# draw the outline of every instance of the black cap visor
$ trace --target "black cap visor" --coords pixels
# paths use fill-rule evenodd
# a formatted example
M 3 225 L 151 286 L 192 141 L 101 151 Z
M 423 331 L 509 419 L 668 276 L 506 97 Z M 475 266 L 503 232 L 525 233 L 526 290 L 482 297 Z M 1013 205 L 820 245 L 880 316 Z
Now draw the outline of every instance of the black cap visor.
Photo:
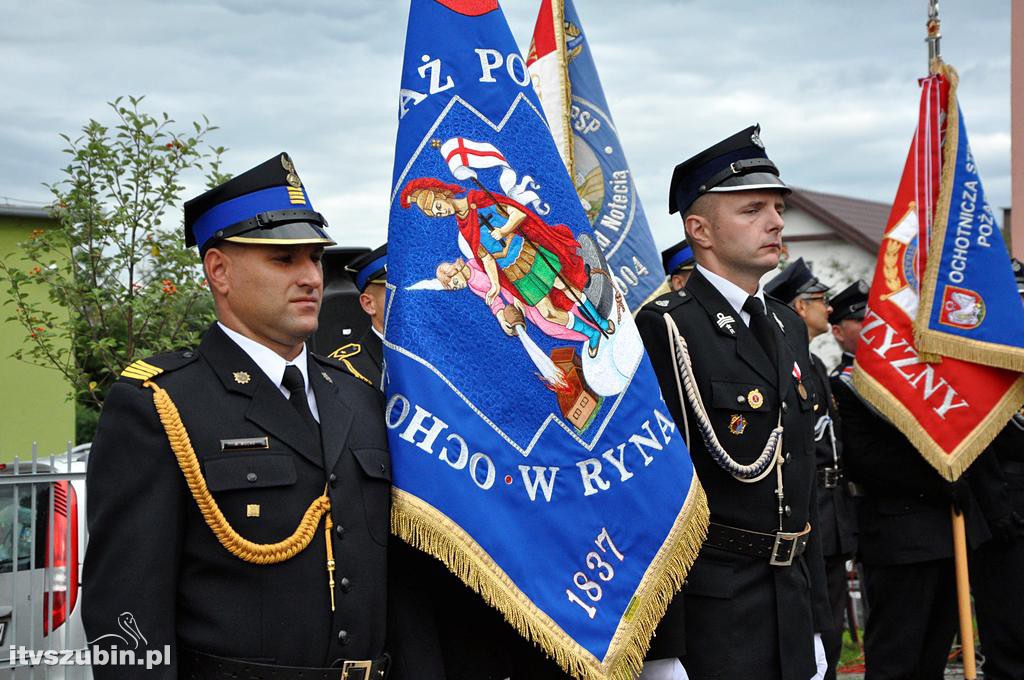
M 770 172 L 753 172 L 745 175 L 734 175 L 726 179 L 716 186 L 707 189 L 707 193 L 718 192 L 729 192 L 761 189 L 765 190 L 772 189 L 780 190 L 788 194 L 792 190 L 776 175 Z
M 282 225 L 253 228 L 237 234 L 223 237 L 222 240 L 238 243 L 275 245 L 289 245 L 312 244 L 335 245 L 335 241 L 329 237 L 320 225 L 307 222 L 290 222 Z

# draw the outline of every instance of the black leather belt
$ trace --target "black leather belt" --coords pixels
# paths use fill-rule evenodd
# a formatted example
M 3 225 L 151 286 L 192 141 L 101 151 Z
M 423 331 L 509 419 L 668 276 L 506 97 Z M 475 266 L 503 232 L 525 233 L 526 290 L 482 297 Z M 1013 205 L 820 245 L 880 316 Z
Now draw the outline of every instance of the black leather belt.
M 387 656 L 374 660 L 349 660 L 341 661 L 339 666 L 331 668 L 291 667 L 257 663 L 235 659 L 221 657 L 192 650 L 179 648 L 178 654 L 179 676 L 181 680 L 274 680 L 385 680 L 387 673 L 389 660 Z
M 828 489 L 836 488 L 844 477 L 843 469 L 834 467 L 817 468 L 816 473 L 818 484 L 822 487 Z
M 769 558 L 769 563 L 774 566 L 790 566 L 794 559 L 805 551 L 809 538 L 811 529 L 809 523 L 802 532 L 778 532 L 768 533 L 751 531 L 712 522 L 709 526 L 705 545 L 744 555 Z

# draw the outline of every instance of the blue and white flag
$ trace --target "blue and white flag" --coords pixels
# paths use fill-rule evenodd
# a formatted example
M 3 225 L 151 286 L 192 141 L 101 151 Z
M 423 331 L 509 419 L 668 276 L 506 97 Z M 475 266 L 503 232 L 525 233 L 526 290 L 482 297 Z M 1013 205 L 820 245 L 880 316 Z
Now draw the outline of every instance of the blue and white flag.
M 571 0 L 542 0 L 527 63 L 554 140 L 579 195 L 596 240 L 626 296 L 626 304 L 636 312 L 649 300 L 668 290 L 665 273 L 603 92 L 589 44 Z
M 412 0 L 402 81 L 389 228 L 388 304 L 385 322 L 386 415 L 393 463 L 393 529 L 401 538 L 436 557 L 569 672 L 582 679 L 630 678 L 640 667 L 654 629 L 697 554 L 705 531 L 708 511 L 680 431 L 670 417 L 621 290 L 617 287 L 549 132 L 527 70 L 496 0 Z
M 1009 255 L 994 214 L 987 201 L 956 97 L 956 76 L 951 79 L 939 191 L 929 242 L 929 253 L 915 326 L 917 346 L 920 351 L 1017 371 L 1024 372 L 1024 308 L 1018 293 Z

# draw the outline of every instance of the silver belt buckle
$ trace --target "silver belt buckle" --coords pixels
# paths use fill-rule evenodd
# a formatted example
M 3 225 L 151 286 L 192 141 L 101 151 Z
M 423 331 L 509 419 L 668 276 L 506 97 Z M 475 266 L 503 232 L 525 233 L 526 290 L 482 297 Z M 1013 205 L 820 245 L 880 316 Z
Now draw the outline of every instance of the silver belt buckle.
M 797 544 L 797 542 L 802 533 L 786 532 L 776 532 L 775 539 L 770 560 L 770 565 L 775 566 L 790 566 L 795 556 Z
M 353 661 L 348 660 L 343 662 L 341 669 L 340 680 L 371 680 L 372 661 L 368 660 Z
M 824 475 L 823 486 L 828 489 L 835 488 L 838 486 L 839 478 L 840 478 L 839 469 L 830 467 L 828 468 L 823 468 Z

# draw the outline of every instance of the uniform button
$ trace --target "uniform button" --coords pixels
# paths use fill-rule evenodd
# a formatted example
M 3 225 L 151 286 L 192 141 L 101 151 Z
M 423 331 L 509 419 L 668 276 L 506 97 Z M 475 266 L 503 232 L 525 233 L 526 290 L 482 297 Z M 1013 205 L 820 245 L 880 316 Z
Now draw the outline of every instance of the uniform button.
M 742 395 L 738 395 L 736 399 L 737 403 L 738 403 L 742 404 L 746 402 L 746 398 Z
M 347 645 L 349 641 L 349 636 L 346 630 L 340 630 L 338 634 L 338 640 L 339 644 L 343 646 Z
M 337 481 L 337 477 L 336 474 L 332 473 L 329 476 L 329 482 L 332 487 L 336 486 Z
M 336 535 L 340 538 L 344 536 L 346 530 L 345 529 L 342 525 L 338 524 L 335 527 L 335 531 Z
M 194 353 L 191 351 L 186 351 L 182 353 L 182 357 L 188 359 L 193 357 Z
M 791 459 L 791 454 L 790 452 L 786 452 L 784 459 L 785 463 L 789 463 Z
M 786 517 L 790 517 L 792 514 L 792 510 L 790 506 L 786 505 L 784 508 L 784 513 Z
M 343 592 L 348 593 L 351 589 L 351 584 L 350 580 L 346 577 L 342 577 L 338 584 Z
M 246 480 L 251 483 L 257 482 L 258 478 L 258 477 L 257 473 L 253 472 L 249 472 L 246 476 Z
M 784 414 L 788 413 L 788 406 L 787 402 L 782 402 L 781 407 L 783 415 Z

